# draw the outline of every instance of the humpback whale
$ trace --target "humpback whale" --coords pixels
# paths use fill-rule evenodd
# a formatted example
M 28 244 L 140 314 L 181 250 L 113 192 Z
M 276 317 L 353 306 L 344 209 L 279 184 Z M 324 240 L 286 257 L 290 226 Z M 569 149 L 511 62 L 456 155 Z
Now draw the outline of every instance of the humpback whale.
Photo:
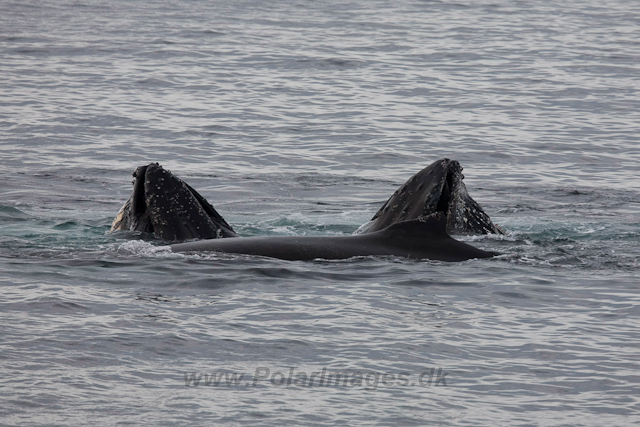
M 372 232 L 381 230 L 397 222 L 424 217 L 437 212 L 443 212 L 446 216 L 446 227 L 448 232 L 455 234 L 504 234 L 500 228 L 494 225 L 489 217 L 480 206 L 468 193 L 463 180 L 462 168 L 457 160 L 444 159 L 438 160 L 414 175 L 394 193 L 373 217 L 370 222 L 360 227 L 360 232 Z
M 339 236 L 282 236 L 240 237 L 208 201 L 190 186 L 157 163 L 138 167 L 134 173 L 133 191 L 114 219 L 111 231 L 126 230 L 150 233 L 161 239 L 173 242 L 171 249 L 175 252 L 208 251 L 265 256 L 288 260 L 343 259 L 359 256 L 396 256 L 409 258 L 454 261 L 493 257 L 495 253 L 482 250 L 452 238 L 449 234 L 492 233 L 502 234 L 502 230 L 494 224 L 478 203 L 470 197 L 463 182 L 462 168 L 456 160 L 440 159 L 416 174 L 397 190 L 367 224 L 360 227 L 353 235 Z

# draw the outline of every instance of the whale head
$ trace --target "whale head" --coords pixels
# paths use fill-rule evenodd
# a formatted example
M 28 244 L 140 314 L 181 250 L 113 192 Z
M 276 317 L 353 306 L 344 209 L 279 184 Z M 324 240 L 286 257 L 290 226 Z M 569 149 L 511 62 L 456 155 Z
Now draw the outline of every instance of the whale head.
M 150 233 L 161 239 L 173 241 L 182 241 L 192 239 L 208 239 L 222 237 L 233 237 L 238 236 L 233 229 L 200 194 L 180 179 L 157 163 L 152 163 L 148 165 L 138 167 L 133 173 L 133 192 L 117 214 L 112 224 L 111 231 L 126 230 Z
M 454 234 L 486 234 L 490 233 L 503 234 L 501 230 L 494 224 L 478 203 L 469 196 L 463 180 L 462 168 L 458 161 L 445 158 L 433 163 L 416 174 L 397 190 L 368 223 L 362 226 L 358 232 L 363 233 L 373 232 L 384 229 L 395 223 L 431 216 L 439 211 L 446 217 L 447 232 Z

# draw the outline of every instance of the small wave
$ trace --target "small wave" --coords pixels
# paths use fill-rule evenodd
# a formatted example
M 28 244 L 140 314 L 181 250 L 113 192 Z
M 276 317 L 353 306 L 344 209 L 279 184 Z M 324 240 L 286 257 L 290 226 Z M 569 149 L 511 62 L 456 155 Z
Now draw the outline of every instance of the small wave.
M 173 253 L 170 246 L 156 246 L 141 240 L 133 240 L 122 243 L 118 248 L 118 253 L 132 254 L 137 256 L 154 257 L 183 257 L 182 254 Z
M 57 224 L 53 227 L 54 229 L 64 231 L 74 229 L 78 227 L 78 223 L 76 221 L 70 220 L 72 221 L 67 221 Z
M 167 245 L 157 246 L 142 240 L 131 240 L 123 243 L 118 246 L 117 253 L 127 256 L 149 257 L 156 258 L 175 258 L 182 259 L 205 260 L 219 260 L 236 259 L 239 257 L 246 257 L 245 255 L 231 254 L 227 254 L 216 252 L 199 252 L 177 253 L 172 251 L 171 247 Z
M 23 219 L 31 217 L 26 213 L 16 208 L 9 206 L 0 206 L 0 218 L 15 219 Z
M 518 242 L 527 240 L 523 239 L 523 235 L 516 232 L 510 232 L 507 234 L 501 235 L 492 233 L 488 234 L 482 234 L 478 235 L 472 234 L 453 234 L 452 237 L 457 240 L 466 242 L 483 241 L 487 240 L 492 241 L 497 241 Z

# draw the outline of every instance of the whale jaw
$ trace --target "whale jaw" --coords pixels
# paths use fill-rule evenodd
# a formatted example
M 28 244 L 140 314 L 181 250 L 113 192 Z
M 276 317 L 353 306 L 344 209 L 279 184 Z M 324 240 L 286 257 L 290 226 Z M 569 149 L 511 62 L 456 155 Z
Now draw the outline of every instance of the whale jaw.
M 139 166 L 133 174 L 134 180 L 133 184 L 134 188 L 131 197 L 127 200 L 118 213 L 112 224 L 111 231 L 123 230 L 143 232 L 153 234 L 158 238 L 170 241 L 181 241 L 193 239 L 208 239 L 224 237 L 237 237 L 235 231 L 200 194 L 169 171 L 164 169 L 155 162 L 145 166 Z
M 396 223 L 430 216 L 438 212 L 442 213 L 446 216 L 447 232 L 454 234 L 504 234 L 491 220 L 476 201 L 469 195 L 463 180 L 462 168 L 458 161 L 445 158 L 433 163 L 413 176 L 393 194 L 369 222 L 359 229 L 358 233 L 365 233 L 378 231 Z

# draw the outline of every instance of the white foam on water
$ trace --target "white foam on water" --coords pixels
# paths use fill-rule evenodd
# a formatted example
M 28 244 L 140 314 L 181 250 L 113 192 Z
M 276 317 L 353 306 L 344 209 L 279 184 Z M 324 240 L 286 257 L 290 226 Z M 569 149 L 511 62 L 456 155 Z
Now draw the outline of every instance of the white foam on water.
M 172 251 L 170 246 L 157 246 L 142 240 L 131 240 L 120 244 L 118 247 L 118 252 L 123 254 L 148 257 L 158 257 L 162 258 L 167 257 L 183 257 L 183 255 L 179 253 L 175 253 Z

